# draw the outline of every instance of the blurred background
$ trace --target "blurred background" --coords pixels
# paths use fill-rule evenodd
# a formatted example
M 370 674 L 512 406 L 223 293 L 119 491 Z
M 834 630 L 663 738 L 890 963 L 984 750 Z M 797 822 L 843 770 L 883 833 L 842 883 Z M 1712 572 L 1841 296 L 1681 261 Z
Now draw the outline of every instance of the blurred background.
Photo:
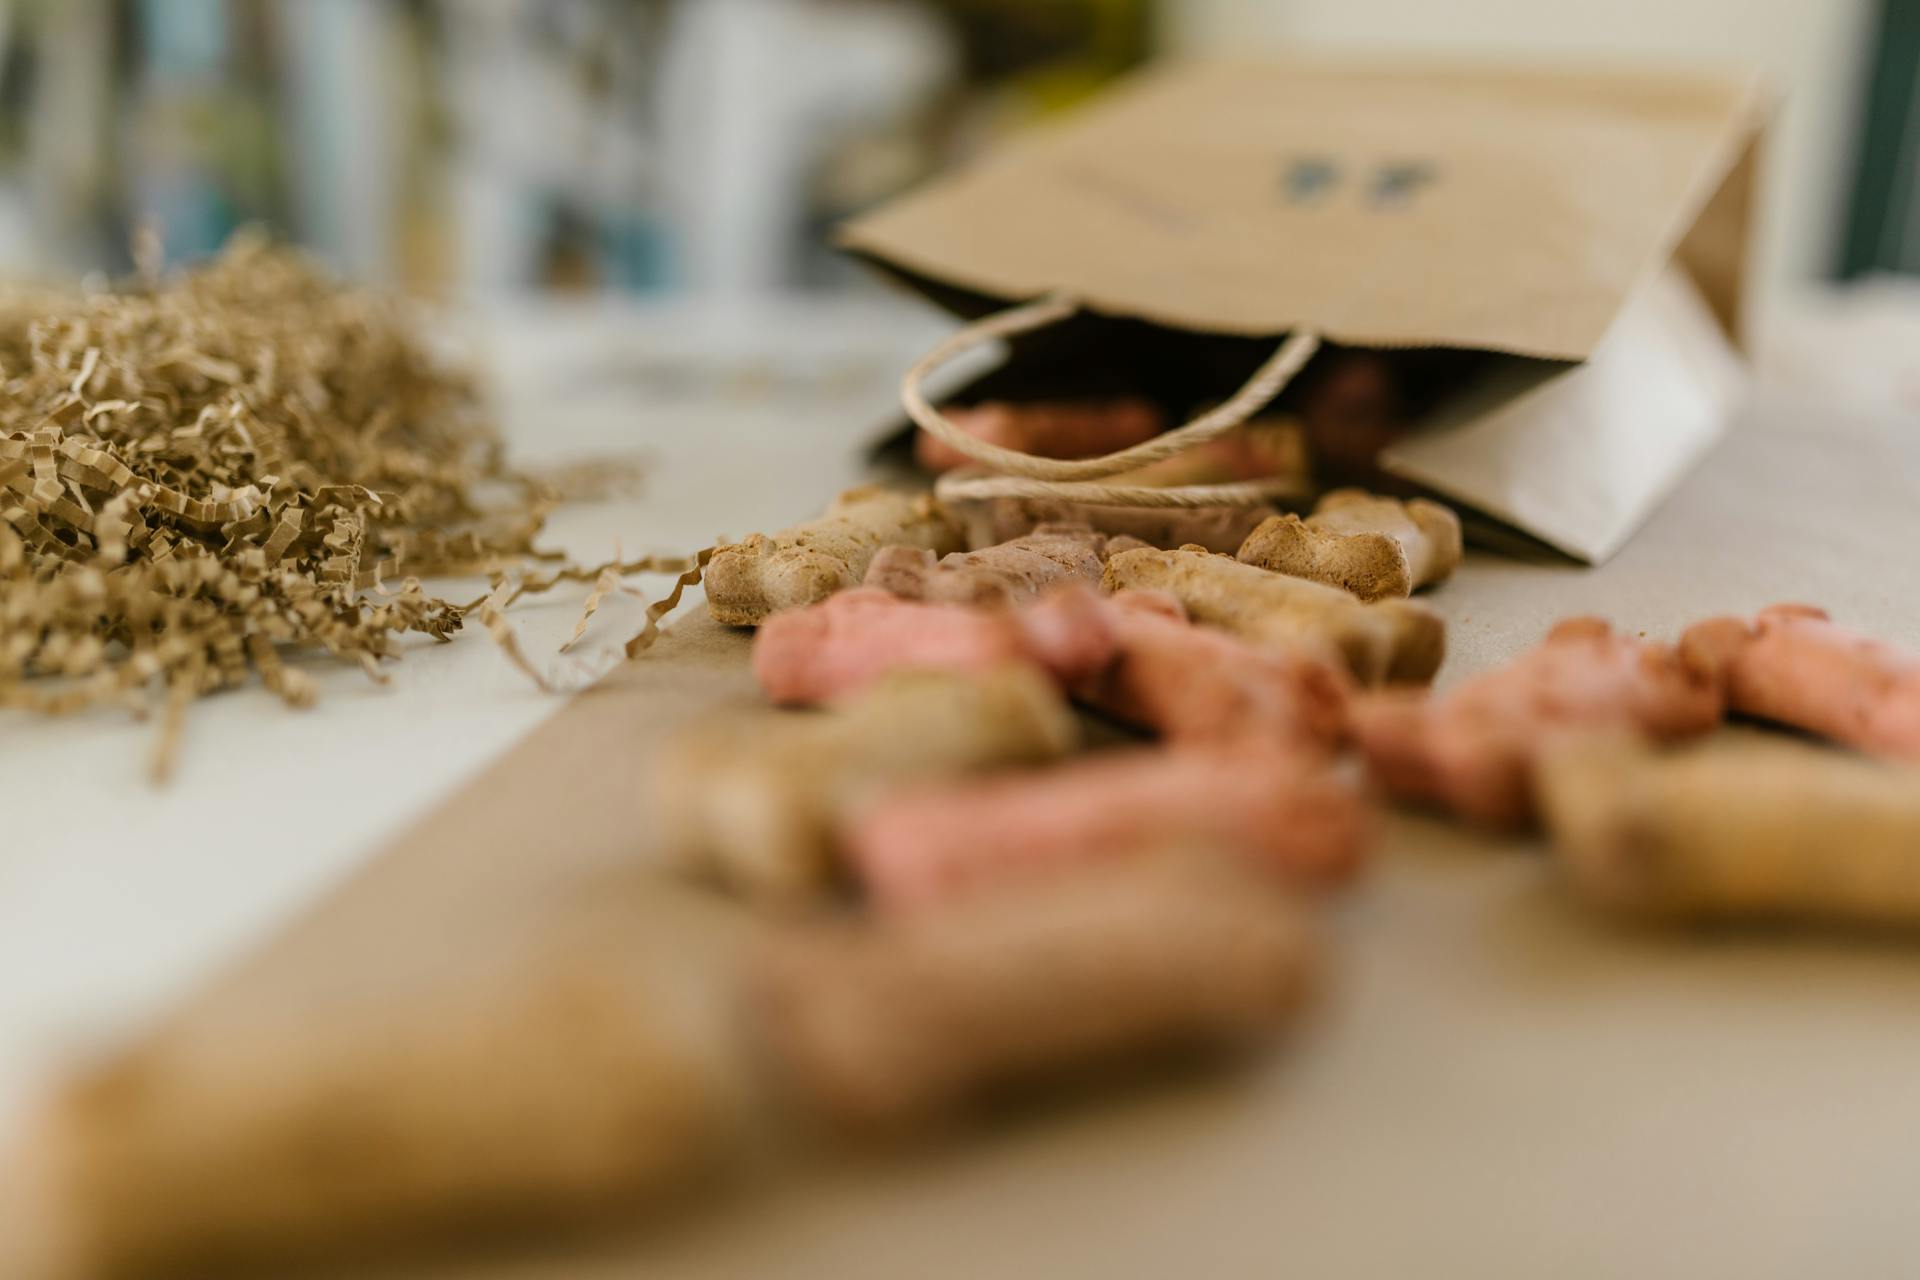
M 126 270 L 133 226 L 151 218 L 173 259 L 205 254 L 241 223 L 260 221 L 355 275 L 449 298 L 541 291 L 749 295 L 873 288 L 825 245 L 833 221 L 912 184 L 1026 122 L 1068 106 L 1148 57 L 1275 47 L 1757 67 L 1780 91 L 1760 277 L 1771 294 L 1838 278 L 1920 269 L 1920 0 L 1618 0 L 1599 6 L 1522 0 L 766 0 L 0 0 L 0 270 L 38 274 Z

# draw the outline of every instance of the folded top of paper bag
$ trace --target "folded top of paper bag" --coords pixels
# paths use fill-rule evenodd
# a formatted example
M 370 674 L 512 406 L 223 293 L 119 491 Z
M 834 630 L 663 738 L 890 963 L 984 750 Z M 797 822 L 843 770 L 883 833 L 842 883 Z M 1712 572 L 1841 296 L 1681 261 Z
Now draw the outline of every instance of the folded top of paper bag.
M 1590 354 L 1637 283 L 1680 250 L 1727 328 L 1737 330 L 1739 260 L 1744 256 L 1744 189 L 1728 193 L 1711 250 L 1683 248 L 1761 126 L 1760 95 L 1749 77 L 1289 63 L 1253 64 L 1177 63 L 1135 77 L 1088 106 L 1002 144 L 977 163 L 846 224 L 841 243 L 912 277 L 1006 302 L 1063 290 L 1090 308 L 1213 333 L 1270 334 L 1306 326 L 1345 344 L 1458 346 L 1577 361 Z
M 1190 385 L 1210 376 L 1191 351 L 1196 336 L 1218 344 L 1309 329 L 1346 346 L 1454 348 L 1515 357 L 1380 460 L 1391 470 L 1590 562 L 1609 557 L 1720 433 L 1735 390 L 1763 97 L 1749 76 L 1288 62 L 1176 64 L 1140 75 L 1085 107 L 1002 145 L 977 163 L 848 223 L 841 242 L 954 309 L 972 315 L 1046 294 L 1064 294 L 1091 315 L 1116 319 L 1131 344 L 1108 354 L 1143 378 L 1181 371 Z M 1185 387 L 1191 404 L 1227 396 L 1238 380 Z M 1029 342 L 1015 362 L 1030 365 L 1062 350 Z

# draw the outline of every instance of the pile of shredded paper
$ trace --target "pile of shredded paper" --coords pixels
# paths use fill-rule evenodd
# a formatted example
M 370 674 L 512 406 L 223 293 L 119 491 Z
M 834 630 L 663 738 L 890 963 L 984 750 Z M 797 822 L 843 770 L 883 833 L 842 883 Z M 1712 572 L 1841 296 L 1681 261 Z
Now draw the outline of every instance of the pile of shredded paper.
M 155 771 L 164 775 L 185 709 L 197 697 L 258 678 L 291 705 L 312 701 L 314 682 L 285 659 L 305 650 L 360 664 L 373 674 L 405 632 L 446 639 L 475 607 L 504 640 L 496 610 L 527 589 L 668 565 L 564 567 L 543 582 L 508 579 L 561 556 L 533 546 L 557 490 L 504 465 L 498 436 L 480 415 L 472 383 L 436 359 L 396 301 L 341 287 L 301 256 L 244 236 L 204 268 L 162 277 L 152 273 L 113 291 L 62 293 L 37 289 L 0 292 L 0 705 L 57 713 L 110 703 L 163 713 Z M 420 586 L 425 575 L 484 575 L 498 588 L 480 601 L 453 604 Z

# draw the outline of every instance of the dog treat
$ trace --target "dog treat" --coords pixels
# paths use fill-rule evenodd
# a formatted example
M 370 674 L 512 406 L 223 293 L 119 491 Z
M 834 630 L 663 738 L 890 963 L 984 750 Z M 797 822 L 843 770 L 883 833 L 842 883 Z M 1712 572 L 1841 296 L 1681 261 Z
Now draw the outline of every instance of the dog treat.
M 1222 628 L 1256 645 L 1286 649 L 1308 648 L 1336 653 L 1361 683 L 1428 683 L 1444 657 L 1444 622 L 1421 604 L 1397 600 L 1363 603 L 1347 592 L 1300 578 L 1275 573 L 1191 546 L 1169 551 L 1137 549 L 1111 556 L 1102 583 L 1110 593 L 1129 587 L 1164 591 L 1175 597 L 1195 621 Z
M 1877 755 L 1920 760 L 1920 656 L 1831 623 L 1826 613 L 1811 606 L 1784 604 L 1763 609 L 1751 623 L 1735 618 L 1714 618 L 1690 628 L 1681 639 L 1682 649 L 1695 661 L 1724 672 L 1729 710 L 1789 725 Z
M 1110 537 L 1082 524 L 1041 524 L 1027 535 L 972 551 L 954 553 L 938 558 L 927 548 L 885 547 L 875 556 L 865 577 L 865 586 L 877 587 L 903 599 L 974 605 L 1010 605 L 1022 602 L 1058 582 L 1077 580 L 1097 584 L 1109 554 L 1145 544 L 1130 537 Z
M 1144 508 L 1073 503 L 1055 499 L 995 498 L 955 502 L 953 512 L 963 523 L 969 548 L 980 549 L 1022 537 L 1042 526 L 1065 523 L 1083 524 L 1109 536 L 1135 538 L 1151 547 L 1173 547 L 1193 544 L 1215 551 L 1234 553 L 1254 527 L 1277 512 L 1267 503 L 1244 507 Z
M 1069 401 L 1020 403 L 992 402 L 944 410 L 948 421 L 967 434 L 985 442 L 1040 457 L 1067 459 L 1102 456 L 1137 445 L 1160 433 L 1166 426 L 1162 413 L 1153 403 L 1133 397 L 1104 401 L 1082 402 Z M 974 463 L 968 455 L 921 430 L 915 436 L 915 461 L 924 469 L 939 472 Z
M 1109 615 L 1117 640 L 1118 658 L 1099 675 L 1075 688 L 1076 696 L 1109 715 L 1148 728 L 1174 743 L 1234 740 L 1243 737 L 1303 747 L 1332 748 L 1343 735 L 1348 681 L 1339 667 L 1309 651 L 1279 651 L 1256 648 L 1225 632 L 1189 623 L 1179 603 L 1166 593 L 1129 590 L 1113 595 Z
M 630 938 L 492 965 L 472 980 L 368 988 L 225 1020 L 214 1033 L 162 1035 L 87 1072 L 56 1094 L 27 1137 L 9 1190 L 4 1234 L 35 1255 L 10 1280 L 136 1275 L 209 1275 L 246 1262 L 248 1274 L 285 1274 L 284 1263 L 407 1239 L 471 1239 L 475 1234 L 623 1212 L 686 1188 L 722 1166 L 744 1134 L 753 1086 L 729 1022 L 707 1016 L 717 1002 L 681 984 L 701 980 L 660 946 Z
M 711 616 L 728 625 L 757 625 L 777 610 L 811 604 L 859 583 L 876 551 L 893 544 L 923 547 L 941 554 L 960 549 L 960 535 L 948 515 L 930 495 L 910 495 L 868 485 L 842 493 L 822 517 L 771 535 L 751 534 L 742 542 L 717 548 L 705 573 L 705 588 Z
M 1345 488 L 1326 494 L 1306 520 L 1291 514 L 1272 517 L 1255 529 L 1237 552 L 1240 562 L 1342 588 L 1366 601 L 1406 596 L 1418 588 L 1442 581 L 1452 573 L 1462 558 L 1462 534 L 1459 519 L 1450 509 L 1425 499 L 1400 500 Z
M 1091 678 L 1110 664 L 1114 653 L 1113 626 L 1102 598 L 1088 586 L 1066 583 L 1021 609 L 987 609 L 903 600 L 876 588 L 860 588 L 838 594 L 819 604 L 774 615 L 763 624 L 753 646 L 753 669 L 763 689 L 776 704 L 815 704 L 854 692 L 890 671 L 917 667 L 979 673 L 1010 662 L 1031 661 L 1067 684 Z
M 850 825 L 846 843 L 849 859 L 871 898 L 884 910 L 912 909 L 1011 881 L 1041 878 L 1190 840 L 1243 856 L 1297 883 L 1324 884 L 1346 880 L 1359 866 L 1368 824 L 1355 787 L 1318 755 L 1249 739 L 1229 744 L 1104 753 L 1049 769 L 903 786 L 886 793 Z
M 1024 662 L 974 676 L 931 670 L 893 672 L 831 712 L 747 717 L 739 721 L 698 727 L 660 753 L 655 772 L 656 813 L 664 848 L 683 861 L 713 873 L 739 890 L 765 897 L 795 896 L 823 885 L 835 872 L 836 831 L 850 807 L 890 783 L 913 777 L 1048 760 L 1071 752 L 1079 743 L 1079 724 L 1052 680 Z
M 1906 926 L 1920 925 L 1920 777 L 1909 765 L 1864 759 L 1810 743 L 1783 741 L 1716 742 L 1665 754 L 1629 738 L 1571 742 L 1542 760 L 1537 791 L 1559 865 L 1580 897 L 1610 911 L 1650 917 L 1830 921 Z
M 1351 704 L 1352 733 L 1377 779 L 1397 798 L 1432 804 L 1466 818 L 1497 826 L 1523 825 L 1534 813 L 1530 783 L 1534 760 L 1561 735 L 1618 729 L 1665 741 L 1706 733 L 1719 723 L 1724 710 L 1719 682 L 1712 671 L 1686 659 L 1675 647 L 1647 643 L 1615 633 L 1603 619 L 1575 618 L 1557 623 L 1542 644 L 1507 667 L 1480 676 L 1445 695 L 1431 698 L 1397 691 L 1358 694 Z
M 1285 417 L 1251 420 L 1230 433 L 1144 467 L 1110 477 L 1109 483 L 1124 485 L 1154 485 L 1166 487 L 1219 484 L 1288 477 L 1298 482 L 1301 492 L 1312 492 L 1312 469 L 1305 431 L 1299 421 Z
M 948 904 L 906 920 L 815 925 L 779 938 L 757 968 L 760 1020 L 770 1048 L 804 1098 L 841 1123 L 865 1129 L 899 1127 L 934 1118 L 1011 1085 L 1146 1052 L 1239 1045 L 1258 1040 L 1291 1022 L 1312 990 L 1318 946 L 1305 915 L 1288 897 L 1213 858 L 1148 858 L 1045 885 Z
M 1407 433 L 1415 415 L 1405 366 L 1415 353 L 1396 353 L 1392 358 L 1377 352 L 1348 350 L 1326 352 L 1302 376 L 1295 399 L 1301 421 L 1307 429 L 1317 474 L 1326 482 L 1377 484 L 1384 479 L 1377 462 L 1379 453 Z

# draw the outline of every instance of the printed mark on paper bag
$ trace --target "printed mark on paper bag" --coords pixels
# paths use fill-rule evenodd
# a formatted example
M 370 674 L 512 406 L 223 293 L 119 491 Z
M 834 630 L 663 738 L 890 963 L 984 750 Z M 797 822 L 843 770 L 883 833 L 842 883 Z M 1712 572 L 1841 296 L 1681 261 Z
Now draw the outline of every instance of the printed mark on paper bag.
M 1387 161 L 1359 170 L 1354 180 L 1365 206 L 1380 209 L 1400 209 L 1410 206 L 1421 191 L 1437 179 L 1437 169 L 1431 162 L 1417 159 Z M 1285 199 L 1294 205 L 1315 205 L 1329 202 L 1347 184 L 1347 167 L 1332 157 L 1320 155 L 1293 156 L 1284 163 L 1280 182 Z

